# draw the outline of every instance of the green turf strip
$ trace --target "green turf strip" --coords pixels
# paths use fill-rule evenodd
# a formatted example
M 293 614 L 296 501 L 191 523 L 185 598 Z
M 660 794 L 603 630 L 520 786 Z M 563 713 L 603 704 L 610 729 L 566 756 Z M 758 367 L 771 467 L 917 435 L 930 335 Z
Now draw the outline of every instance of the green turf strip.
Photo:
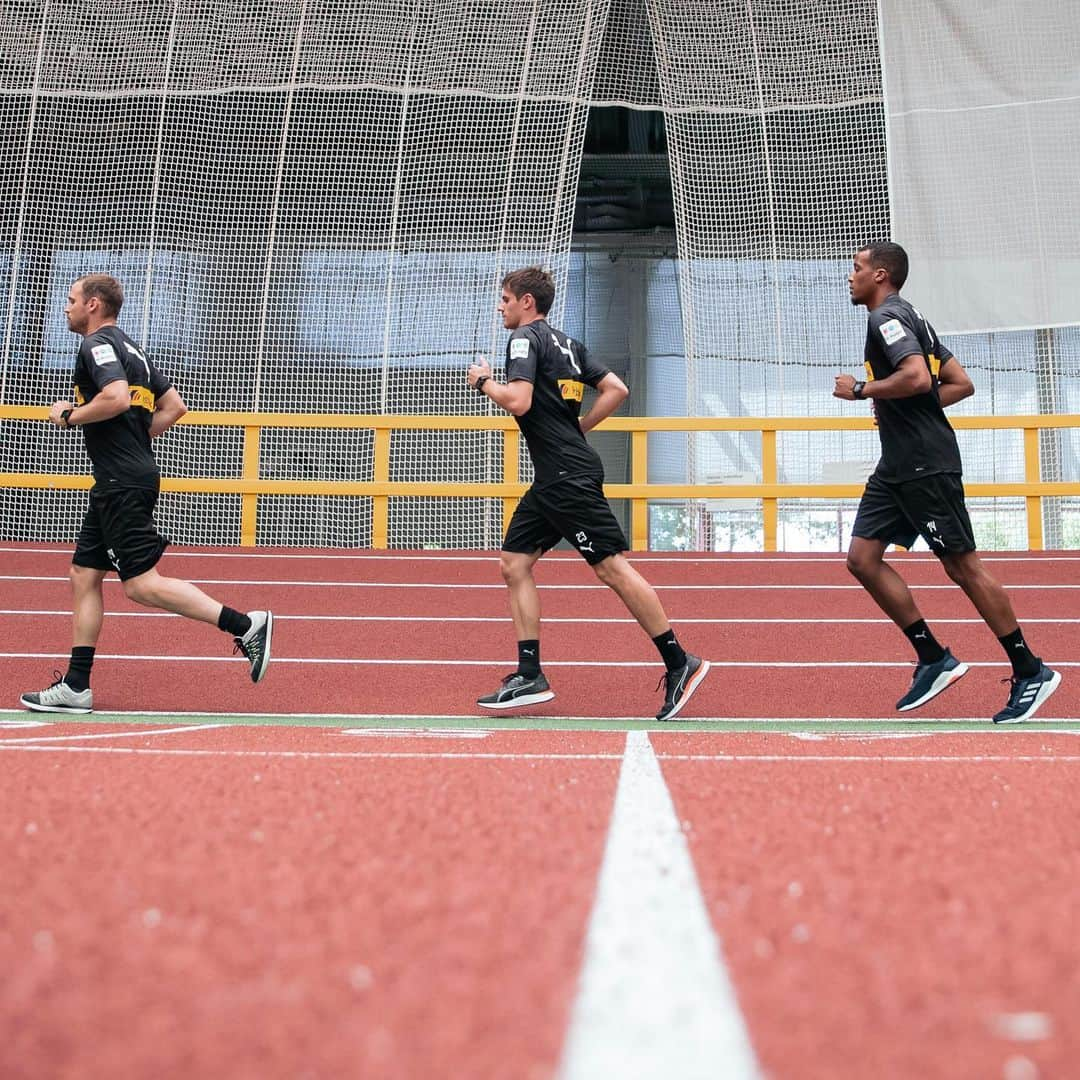
M 0 710 L 0 726 L 6 721 L 31 720 L 47 723 L 131 724 L 192 726 L 201 723 L 221 725 L 414 730 L 562 731 L 625 731 L 634 730 L 720 732 L 753 732 L 837 734 L 934 734 L 946 732 L 983 732 L 1053 731 L 1080 734 L 1080 720 L 1038 720 L 1016 725 L 994 725 L 988 720 L 937 721 L 797 719 L 759 720 L 721 720 L 698 719 L 660 723 L 654 720 L 512 716 L 384 716 L 217 714 L 211 713 L 157 714 L 96 712 L 88 715 L 45 714 L 19 710 Z

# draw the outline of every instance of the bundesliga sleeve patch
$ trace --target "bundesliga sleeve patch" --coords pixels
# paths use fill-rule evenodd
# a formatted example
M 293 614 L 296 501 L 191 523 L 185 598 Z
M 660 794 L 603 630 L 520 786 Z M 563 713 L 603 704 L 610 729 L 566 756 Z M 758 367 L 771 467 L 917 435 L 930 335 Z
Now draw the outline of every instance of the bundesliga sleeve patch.
M 510 341 L 510 359 L 526 360 L 529 357 L 530 343 L 527 338 L 517 338 Z
M 897 319 L 892 319 L 882 324 L 879 328 L 881 334 L 885 342 L 889 345 L 893 344 L 906 336 L 906 332 L 902 324 Z
M 104 366 L 110 363 L 118 363 L 118 358 L 113 348 L 109 343 L 93 346 L 91 350 L 95 363 L 99 366 Z

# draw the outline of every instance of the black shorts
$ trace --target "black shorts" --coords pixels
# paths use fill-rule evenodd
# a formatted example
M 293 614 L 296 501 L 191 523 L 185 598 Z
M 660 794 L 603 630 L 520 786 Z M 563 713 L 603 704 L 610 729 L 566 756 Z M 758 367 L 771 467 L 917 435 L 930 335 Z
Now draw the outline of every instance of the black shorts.
M 867 539 L 873 539 L 910 548 L 919 534 L 924 537 L 933 553 L 939 556 L 965 553 L 976 549 L 971 522 L 966 506 L 961 476 L 955 473 L 939 473 L 915 480 L 895 484 L 882 481 L 875 475 L 871 475 L 859 505 L 852 536 Z
M 121 580 L 128 580 L 152 569 L 160 559 L 169 541 L 158 533 L 153 518 L 153 513 L 158 497 L 157 489 L 144 488 L 100 489 L 94 486 L 89 493 L 89 504 L 78 536 L 72 561 L 74 565 L 105 571 L 115 569 Z
M 601 479 L 592 477 L 565 480 L 542 488 L 530 487 L 515 510 L 502 545 L 502 551 L 527 554 L 549 550 L 563 538 L 572 543 L 591 566 L 610 556 L 628 550 L 629 546 L 604 494 Z

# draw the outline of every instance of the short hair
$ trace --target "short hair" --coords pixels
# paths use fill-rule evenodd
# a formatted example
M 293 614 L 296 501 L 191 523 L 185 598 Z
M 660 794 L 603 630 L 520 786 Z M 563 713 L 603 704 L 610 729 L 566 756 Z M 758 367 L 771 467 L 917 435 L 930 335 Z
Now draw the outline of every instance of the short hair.
M 901 289 L 907 280 L 909 269 L 909 262 L 907 253 L 899 244 L 888 242 L 877 242 L 863 246 L 860 250 L 869 252 L 871 267 L 885 269 L 891 282 L 897 289 Z
M 81 286 L 83 299 L 88 300 L 94 296 L 99 299 L 106 314 L 111 317 L 117 316 L 124 302 L 123 289 L 119 281 L 107 273 L 93 273 L 80 278 L 77 283 Z
M 538 313 L 545 315 L 549 312 L 554 301 L 556 289 L 553 277 L 550 272 L 540 267 L 533 266 L 509 272 L 502 280 L 501 287 L 508 290 L 519 300 L 526 294 L 532 294 Z

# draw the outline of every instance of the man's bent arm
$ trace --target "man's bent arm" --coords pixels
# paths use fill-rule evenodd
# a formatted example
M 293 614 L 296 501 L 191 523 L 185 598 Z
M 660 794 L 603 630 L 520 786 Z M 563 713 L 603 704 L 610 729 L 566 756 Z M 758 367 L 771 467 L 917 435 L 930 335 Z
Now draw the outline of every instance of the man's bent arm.
M 157 400 L 149 434 L 153 438 L 160 435 L 179 420 L 188 411 L 185 403 L 175 388 L 170 388 Z
M 943 363 L 939 371 L 939 397 L 941 406 L 945 408 L 975 393 L 975 388 L 970 378 L 954 356 Z
M 588 413 L 580 419 L 580 426 L 583 433 L 591 430 L 612 414 L 629 395 L 629 390 L 619 377 L 609 371 L 596 386 L 599 393 Z

